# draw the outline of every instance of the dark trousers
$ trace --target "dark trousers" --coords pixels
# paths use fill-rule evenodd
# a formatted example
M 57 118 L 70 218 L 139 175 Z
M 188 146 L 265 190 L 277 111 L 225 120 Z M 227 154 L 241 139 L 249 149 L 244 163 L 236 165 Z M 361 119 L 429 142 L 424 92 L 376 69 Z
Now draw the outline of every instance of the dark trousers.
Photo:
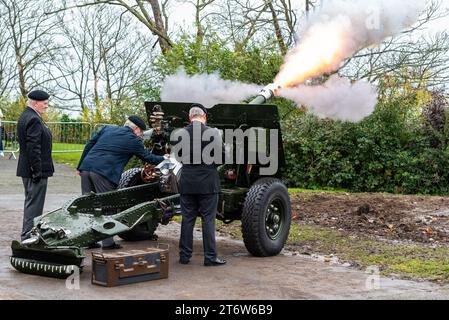
M 29 237 L 28 233 L 30 232 L 34 225 L 33 220 L 37 217 L 41 216 L 43 212 L 44 204 L 46 195 L 47 187 L 47 178 L 43 178 L 37 183 L 33 183 L 32 178 L 22 178 L 23 183 L 25 191 L 24 213 L 23 220 L 23 224 L 21 236 L 22 241 Z
M 204 254 L 204 261 L 206 262 L 213 261 L 217 256 L 216 252 L 215 231 L 215 223 L 219 194 L 196 194 L 190 195 L 182 194 L 180 198 L 182 215 L 181 235 L 179 247 L 180 251 L 180 259 L 187 260 L 191 258 L 193 250 L 193 231 L 197 216 L 200 215 L 202 220 L 202 231 Z
M 79 174 L 81 175 L 81 187 L 83 195 L 92 192 L 98 193 L 102 193 L 114 190 L 118 187 L 117 186 L 102 176 L 93 172 L 87 171 L 83 171 Z M 110 246 L 114 244 L 113 236 L 102 241 L 102 246 Z

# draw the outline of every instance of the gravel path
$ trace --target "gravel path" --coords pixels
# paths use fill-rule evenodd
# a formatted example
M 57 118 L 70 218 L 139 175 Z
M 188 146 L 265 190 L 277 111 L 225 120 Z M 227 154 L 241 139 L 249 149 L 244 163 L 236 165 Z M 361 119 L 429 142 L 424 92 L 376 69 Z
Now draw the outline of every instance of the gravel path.
M 418 282 L 392 279 L 380 277 L 378 281 L 379 288 L 369 290 L 366 285 L 369 275 L 363 271 L 324 262 L 305 256 L 292 256 L 287 252 L 275 257 L 265 258 L 256 258 L 248 255 L 242 242 L 220 237 L 216 240 L 220 256 L 228 260 L 228 265 L 221 267 L 202 267 L 202 245 L 198 231 L 196 235 L 194 254 L 191 264 L 181 265 L 177 263 L 177 244 L 179 236 L 179 224 L 172 222 L 167 226 L 162 226 L 158 228 L 159 241 L 170 245 L 170 274 L 168 279 L 148 282 L 113 288 L 104 288 L 91 284 L 90 252 L 87 252 L 85 272 L 81 274 L 80 289 L 67 289 L 64 280 L 54 279 L 23 274 L 16 271 L 9 265 L 10 245 L 11 241 L 19 237 L 21 225 L 23 200 L 23 189 L 20 179 L 15 176 L 16 161 L 0 158 L 0 299 L 445 299 L 449 298 L 449 286 L 442 286 L 427 282 Z M 80 182 L 73 169 L 63 165 L 57 165 L 55 177 L 50 178 L 45 210 L 49 211 L 58 208 L 66 201 L 80 192 Z M 125 249 L 146 247 L 148 242 L 131 243 L 122 241 Z

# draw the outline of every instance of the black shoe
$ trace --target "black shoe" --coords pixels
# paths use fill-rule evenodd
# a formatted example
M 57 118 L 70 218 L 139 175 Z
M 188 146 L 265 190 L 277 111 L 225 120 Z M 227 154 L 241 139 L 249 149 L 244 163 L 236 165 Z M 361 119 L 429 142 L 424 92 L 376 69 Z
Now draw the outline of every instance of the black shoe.
M 218 258 L 215 259 L 211 261 L 205 261 L 204 264 L 206 266 L 218 266 L 226 264 L 226 260 Z
M 107 246 L 103 246 L 102 249 L 107 250 L 111 250 L 124 248 L 122 246 L 116 243 L 112 244 L 114 245 Z
M 101 248 L 101 244 L 97 243 L 93 243 L 91 244 L 86 248 L 90 249 L 94 249 Z
M 179 263 L 185 265 L 190 263 L 190 261 L 191 260 L 187 259 L 180 258 L 179 261 Z

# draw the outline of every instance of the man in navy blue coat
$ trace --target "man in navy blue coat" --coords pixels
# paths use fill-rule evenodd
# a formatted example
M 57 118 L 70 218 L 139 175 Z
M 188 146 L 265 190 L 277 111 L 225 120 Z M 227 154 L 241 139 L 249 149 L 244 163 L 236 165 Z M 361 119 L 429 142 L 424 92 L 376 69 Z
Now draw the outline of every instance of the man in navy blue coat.
M 143 133 L 146 129 L 146 124 L 142 119 L 136 116 L 130 116 L 123 127 L 110 126 L 106 126 L 86 144 L 77 169 L 81 177 L 81 183 L 82 193 L 85 194 L 92 192 L 99 193 L 115 190 L 119 183 L 124 168 L 132 156 L 136 156 L 142 160 L 149 163 L 157 164 L 169 157 L 168 155 L 162 156 L 154 155 L 143 146 Z M 112 237 L 102 241 L 103 249 L 117 249 L 122 247 L 115 243 Z

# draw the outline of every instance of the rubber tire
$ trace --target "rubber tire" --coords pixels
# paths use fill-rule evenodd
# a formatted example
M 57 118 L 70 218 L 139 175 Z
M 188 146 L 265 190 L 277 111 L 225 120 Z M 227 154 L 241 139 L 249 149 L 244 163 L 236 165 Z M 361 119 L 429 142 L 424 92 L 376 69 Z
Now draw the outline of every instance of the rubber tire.
M 131 230 L 118 235 L 122 239 L 126 241 L 134 242 L 136 241 L 153 240 L 155 236 L 154 233 L 158 227 L 159 221 L 149 221 L 149 223 L 144 223 L 136 226 Z M 133 168 L 124 172 L 121 177 L 118 187 L 120 189 L 139 185 L 143 184 L 141 177 L 141 168 Z
M 143 182 L 141 178 L 141 168 L 132 168 L 122 173 L 121 178 L 118 185 L 118 189 L 121 189 L 139 185 L 143 184 Z
M 263 178 L 258 180 L 252 185 L 247 194 L 245 200 L 242 213 L 242 233 L 245 246 L 250 254 L 259 257 L 275 256 L 279 254 L 283 248 L 288 237 L 291 223 L 291 208 L 290 199 L 287 188 L 279 179 L 271 178 Z M 265 228 L 265 218 L 268 206 L 274 198 L 279 198 L 285 209 L 285 222 L 279 235 L 276 240 L 270 239 Z

